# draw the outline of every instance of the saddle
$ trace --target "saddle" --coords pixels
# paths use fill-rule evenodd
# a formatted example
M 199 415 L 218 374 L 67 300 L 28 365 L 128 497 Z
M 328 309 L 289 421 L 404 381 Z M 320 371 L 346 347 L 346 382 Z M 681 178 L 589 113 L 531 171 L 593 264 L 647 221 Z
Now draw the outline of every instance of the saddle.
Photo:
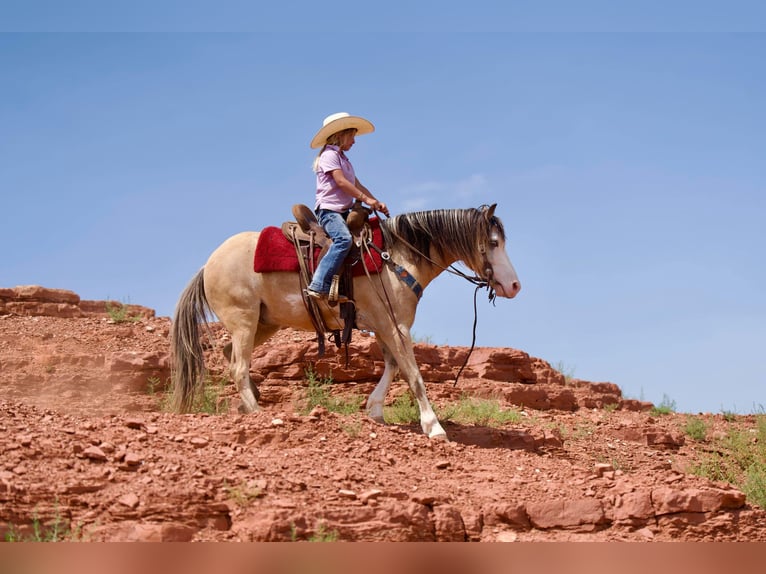
M 313 242 L 317 247 L 329 247 L 331 241 L 311 210 L 304 204 L 295 204 L 291 210 L 296 221 L 287 221 L 282 224 L 282 232 L 288 240 L 292 241 L 295 235 L 301 243 L 309 244 Z M 347 217 L 346 223 L 355 241 L 360 239 L 364 226 L 368 223 L 371 210 L 363 206 L 360 202 L 356 202 Z
M 332 241 L 317 220 L 313 211 L 304 204 L 293 205 L 292 211 L 295 221 L 288 221 L 282 224 L 282 232 L 288 240 L 294 244 L 300 267 L 301 289 L 303 300 L 317 334 L 320 357 L 324 354 L 324 335 L 328 332 L 332 333 L 336 347 L 345 346 L 347 364 L 348 362 L 348 348 L 355 323 L 355 307 L 353 299 L 353 274 L 352 267 L 362 257 L 361 246 L 364 240 L 365 227 L 368 222 L 371 210 L 356 202 L 347 217 L 346 222 L 353 237 L 353 245 L 346 258 L 339 274 L 334 276 L 327 303 L 332 307 L 340 304 L 340 316 L 344 324 L 342 331 L 338 329 L 330 329 L 327 325 L 317 301 L 307 296 L 305 289 L 310 283 L 318 263 L 326 253 Z M 320 253 L 315 257 L 317 249 Z

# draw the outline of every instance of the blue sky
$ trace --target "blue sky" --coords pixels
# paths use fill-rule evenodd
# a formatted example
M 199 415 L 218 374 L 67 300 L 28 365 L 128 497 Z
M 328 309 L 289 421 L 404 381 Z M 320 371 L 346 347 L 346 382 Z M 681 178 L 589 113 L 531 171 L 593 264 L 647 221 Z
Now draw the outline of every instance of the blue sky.
M 547 18 L 540 2 L 531 9 L 510 1 L 491 15 L 484 32 L 479 18 L 427 10 L 428 2 L 413 4 L 409 19 L 359 5 L 357 17 L 375 23 L 362 33 L 310 34 L 316 3 L 305 3 L 292 27 L 288 12 L 260 14 L 253 7 L 242 20 L 202 10 L 199 1 L 174 19 L 174 2 L 156 4 L 152 20 L 137 16 L 148 3 L 99 14 L 101 3 L 73 2 L 65 14 L 58 3 L 5 3 L 0 9 L 0 238 L 0 286 L 35 284 L 72 290 L 89 299 L 112 298 L 155 308 L 160 315 L 171 315 L 179 293 L 208 256 L 228 235 L 285 221 L 293 203 L 313 201 L 310 140 L 325 116 L 338 110 L 363 115 L 375 123 L 376 133 L 359 137 L 350 155 L 361 180 L 396 212 L 497 203 L 509 236 L 509 253 L 524 286 L 516 300 L 479 303 L 478 345 L 516 347 L 591 381 L 613 381 L 629 396 L 659 403 L 666 394 L 684 412 L 732 410 L 750 412 L 766 404 L 766 307 L 765 296 L 766 146 L 766 34 L 757 29 L 765 9 L 737 4 L 722 14 L 709 2 L 665 4 L 665 12 L 616 10 L 613 3 L 587 2 L 594 16 L 564 8 Z M 470 345 L 473 288 L 457 278 L 442 276 L 426 291 L 413 331 L 437 344 Z M 247 10 L 245 2 L 223 2 L 225 9 Z

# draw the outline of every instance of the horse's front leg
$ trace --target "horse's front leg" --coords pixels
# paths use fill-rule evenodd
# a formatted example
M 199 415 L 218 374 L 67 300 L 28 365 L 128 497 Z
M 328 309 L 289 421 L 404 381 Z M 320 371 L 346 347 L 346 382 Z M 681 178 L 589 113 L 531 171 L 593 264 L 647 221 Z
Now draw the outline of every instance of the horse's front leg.
M 414 355 L 409 329 L 400 326 L 401 335 L 395 331 L 388 333 L 375 333 L 384 341 L 384 345 L 395 350 L 393 354 L 400 370 L 406 379 L 419 407 L 421 428 L 429 438 L 446 438 L 446 433 L 439 422 L 427 397 L 425 385 Z M 385 381 L 386 372 L 373 393 L 373 396 Z
M 406 376 L 410 387 L 414 395 L 419 407 L 421 428 L 426 435 L 430 438 L 434 438 L 447 439 L 446 432 L 441 425 L 427 397 L 426 392 L 425 385 L 413 356 L 412 360 L 413 364 L 414 374 Z M 403 366 L 401 371 L 406 372 Z
M 385 345 L 381 343 L 381 349 L 384 357 L 385 365 L 383 375 L 373 391 L 368 398 L 366 405 L 366 411 L 369 417 L 373 419 L 376 423 L 384 424 L 383 408 L 385 399 L 391 384 L 398 373 L 399 369 L 398 365 L 391 353 Z

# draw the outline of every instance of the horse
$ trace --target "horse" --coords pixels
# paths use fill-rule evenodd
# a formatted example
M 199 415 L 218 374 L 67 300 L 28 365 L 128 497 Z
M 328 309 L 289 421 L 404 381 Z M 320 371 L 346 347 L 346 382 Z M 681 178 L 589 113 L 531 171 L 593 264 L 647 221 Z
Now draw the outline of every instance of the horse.
M 383 265 L 377 277 L 361 275 L 353 279 L 353 301 L 356 307 L 356 328 L 373 332 L 383 354 L 385 365 L 383 375 L 366 401 L 366 413 L 376 422 L 383 423 L 383 404 L 390 385 L 400 371 L 406 380 L 419 408 L 421 429 L 429 438 L 447 438 L 427 397 L 425 386 L 414 355 L 411 331 L 421 294 L 416 287 L 424 289 L 445 270 L 458 273 L 487 288 L 493 301 L 495 295 L 511 299 L 519 293 L 521 285 L 505 249 L 506 237 L 502 222 L 495 214 L 495 204 L 477 208 L 424 211 L 405 213 L 379 221 L 389 264 Z M 209 329 L 208 316 L 214 314 L 231 335 L 231 345 L 224 351 L 229 361 L 229 372 L 238 389 L 242 404 L 240 410 L 247 413 L 259 410 L 257 389 L 249 374 L 253 351 L 280 329 L 287 328 L 309 331 L 316 330 L 305 305 L 298 273 L 286 272 L 258 273 L 253 270 L 253 258 L 260 232 L 247 231 L 228 237 L 210 256 L 179 297 L 171 329 L 171 380 L 173 408 L 178 412 L 187 412 L 203 383 L 204 365 L 201 328 Z M 319 303 L 326 323 L 340 325 L 337 308 L 324 301 Z M 458 261 L 476 273 L 472 279 L 452 267 Z

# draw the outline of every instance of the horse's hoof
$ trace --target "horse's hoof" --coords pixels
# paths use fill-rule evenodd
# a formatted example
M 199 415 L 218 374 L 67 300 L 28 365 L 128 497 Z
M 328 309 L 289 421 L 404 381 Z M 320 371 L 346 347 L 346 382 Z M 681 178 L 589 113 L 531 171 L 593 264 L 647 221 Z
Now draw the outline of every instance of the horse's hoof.
M 446 433 L 435 433 L 437 434 L 430 435 L 429 438 L 430 440 L 434 441 L 449 442 L 449 440 Z
M 245 405 L 244 403 L 240 403 L 238 407 L 238 413 L 243 414 L 249 414 L 253 413 L 258 412 L 262 409 L 260 407 L 257 403 L 254 407 L 250 408 Z

